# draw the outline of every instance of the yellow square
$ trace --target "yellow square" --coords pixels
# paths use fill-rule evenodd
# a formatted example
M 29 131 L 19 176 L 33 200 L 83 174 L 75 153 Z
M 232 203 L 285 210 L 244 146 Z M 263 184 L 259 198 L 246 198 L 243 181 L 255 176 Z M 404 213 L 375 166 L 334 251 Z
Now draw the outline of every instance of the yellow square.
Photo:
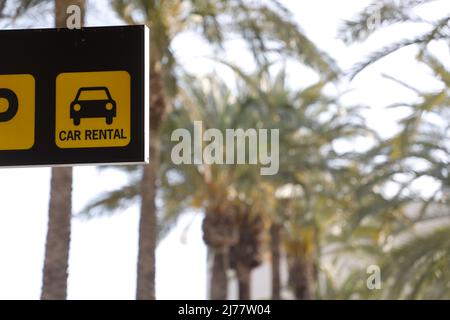
M 33 148 L 35 137 L 35 80 L 33 76 L 29 74 L 18 74 L 16 75 L 0 75 L 0 150 L 26 150 Z
M 130 120 L 131 101 L 130 90 L 131 82 L 129 73 L 125 71 L 107 71 L 103 72 L 87 72 L 65 73 L 59 74 L 56 80 L 56 124 L 55 141 L 57 146 L 62 148 L 124 147 L 130 143 Z

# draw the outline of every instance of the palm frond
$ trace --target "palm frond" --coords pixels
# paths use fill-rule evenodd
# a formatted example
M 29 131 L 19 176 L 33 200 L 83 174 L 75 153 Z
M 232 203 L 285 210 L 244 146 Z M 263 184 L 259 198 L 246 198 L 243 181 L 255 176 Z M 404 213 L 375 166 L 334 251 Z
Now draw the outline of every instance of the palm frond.
M 403 48 L 413 45 L 425 45 L 429 43 L 432 39 L 430 37 L 430 33 L 428 33 L 409 39 L 405 39 L 395 43 L 389 45 L 379 50 L 372 53 L 363 61 L 355 65 L 349 73 L 350 79 L 352 79 L 363 70 L 374 63 L 387 56 Z M 443 39 L 447 37 L 440 35 L 435 37 L 437 39 Z
M 136 181 L 128 184 L 116 190 L 106 192 L 100 195 L 95 198 L 82 209 L 76 216 L 82 218 L 92 218 L 104 215 L 110 215 L 114 213 L 119 210 L 123 210 L 129 207 L 137 201 L 140 195 L 140 184 Z
M 427 23 L 427 21 L 416 15 L 412 11 L 412 9 L 421 5 L 431 2 L 436 0 L 407 0 L 403 1 L 374 1 L 370 4 L 352 20 L 348 20 L 344 21 L 338 32 L 338 36 L 348 44 L 355 42 L 360 42 L 366 40 L 369 36 L 382 27 L 386 27 L 395 24 L 407 22 L 418 23 Z

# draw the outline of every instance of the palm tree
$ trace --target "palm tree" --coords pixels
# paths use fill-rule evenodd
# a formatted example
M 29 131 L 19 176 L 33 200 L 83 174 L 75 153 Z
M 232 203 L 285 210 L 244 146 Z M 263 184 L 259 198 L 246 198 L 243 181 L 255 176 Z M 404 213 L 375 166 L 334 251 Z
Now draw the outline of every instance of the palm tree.
M 72 208 L 72 167 L 56 167 L 52 169 L 51 184 L 48 227 L 46 243 L 41 299 L 66 299 L 67 295 L 68 264 L 70 243 Z M 55 25 L 62 28 L 66 27 L 67 12 L 67 7 L 71 5 L 78 5 L 81 10 L 83 20 L 85 11 L 85 0 L 55 0 Z
M 189 208 L 203 208 L 205 215 L 203 222 L 203 238 L 213 256 L 211 269 L 210 294 L 211 299 L 227 299 L 228 279 L 227 272 L 230 267 L 240 269 L 238 273 L 241 277 L 240 285 L 242 297 L 249 298 L 249 270 L 255 267 L 254 265 L 243 268 L 240 262 L 230 256 L 230 249 L 234 253 L 233 257 L 240 256 L 239 252 L 245 245 L 244 239 L 240 237 L 240 229 L 250 213 L 247 206 L 242 198 L 244 194 L 241 182 L 249 183 L 250 172 L 256 168 L 242 167 L 235 165 L 175 165 L 167 158 L 162 169 L 164 173 L 162 184 L 164 201 L 170 210 L 176 210 L 180 213 Z M 187 128 L 191 131 L 191 123 L 197 119 L 202 121 L 206 129 L 211 128 L 217 129 L 224 133 L 227 128 L 249 128 L 256 127 L 256 111 L 257 106 L 251 98 L 245 95 L 239 95 L 236 100 L 230 89 L 214 75 L 208 78 L 210 89 L 205 88 L 201 81 L 190 78 L 185 82 L 190 86 L 183 86 L 182 103 L 180 108 L 176 108 L 167 122 L 168 138 L 174 128 Z M 167 177 L 175 174 L 182 178 L 183 182 L 174 184 Z M 258 261 L 259 257 L 246 257 L 250 260 Z M 169 149 L 174 143 L 169 141 L 166 145 Z M 259 254 L 259 248 L 249 253 Z M 170 155 L 170 149 L 165 154 Z
M 152 30 L 150 54 L 150 80 L 151 102 L 150 118 L 151 128 L 150 151 L 152 164 L 144 167 L 141 185 L 141 212 L 138 269 L 137 299 L 151 299 L 155 298 L 154 285 L 155 266 L 154 255 L 157 230 L 155 201 L 160 157 L 160 128 L 166 109 L 168 97 L 176 91 L 174 72 L 175 59 L 171 51 L 172 40 L 183 31 L 190 30 L 198 31 L 210 43 L 220 49 L 226 39 L 226 34 L 236 35 L 245 40 L 258 63 L 265 62 L 267 53 L 271 52 L 290 55 L 300 58 L 313 68 L 327 74 L 334 74 L 333 61 L 323 54 L 302 34 L 292 20 L 289 12 L 276 1 L 265 3 L 238 1 L 219 1 L 215 2 L 197 1 L 112 0 L 113 8 L 128 24 L 143 23 L 148 24 Z M 141 21 L 135 17 L 142 17 Z
M 264 241 L 266 228 L 264 219 L 262 214 L 255 212 L 255 209 L 251 205 L 245 204 L 241 204 L 237 225 L 239 236 L 238 235 L 239 240 L 235 245 L 231 246 L 229 254 L 230 258 L 230 267 L 235 270 L 238 282 L 239 298 L 241 300 L 247 300 L 251 299 L 251 276 L 252 270 L 260 265 L 263 260 Z
M 400 121 L 401 132 L 384 141 L 379 141 L 376 146 L 363 156 L 360 169 L 363 175 L 360 180 L 357 195 L 362 196 L 356 204 L 360 208 L 355 211 L 352 225 L 354 229 L 352 233 L 368 235 L 372 234 L 370 244 L 366 241 L 355 246 L 355 240 L 352 245 L 381 266 L 386 278 L 385 283 L 388 289 L 377 297 L 394 298 L 442 298 L 448 296 L 448 288 L 442 285 L 446 280 L 441 273 L 449 259 L 448 244 L 443 240 L 448 224 L 448 210 L 449 144 L 450 138 L 448 134 L 450 73 L 442 62 L 430 53 L 429 44 L 433 41 L 447 43 L 449 38 L 448 28 L 449 16 L 433 21 L 422 18 L 420 14 L 420 6 L 432 1 L 412 1 L 378 3 L 379 24 L 373 28 L 368 28 L 369 7 L 359 14 L 354 21 L 348 21 L 341 31 L 348 42 L 363 41 L 380 28 L 388 28 L 392 25 L 411 23 L 428 25 L 430 30 L 425 33 L 394 43 L 371 54 L 367 60 L 357 65 L 351 75 L 355 75 L 374 62 L 403 47 L 414 45 L 419 49 L 416 59 L 430 70 L 441 84 L 435 91 L 425 92 L 391 76 L 384 76 L 410 90 L 417 98 L 417 103 L 398 103 L 389 107 L 401 107 L 409 109 L 409 115 Z M 425 196 L 415 190 L 414 186 L 425 178 L 434 182 L 432 195 Z M 397 186 L 396 194 L 387 197 L 383 194 L 387 183 Z
M 433 1 L 429 0 L 407 0 L 400 2 L 384 2 L 378 5 L 379 24 L 370 28 L 368 22 L 371 18 L 370 8 L 378 4 L 374 3 L 359 14 L 355 20 L 347 21 L 341 30 L 341 36 L 349 43 L 365 40 L 381 28 L 388 28 L 393 25 L 410 23 L 421 24 L 429 26 L 429 31 L 405 40 L 400 41 L 371 54 L 367 60 L 355 66 L 352 77 L 371 64 L 401 48 L 414 45 L 419 49 L 416 60 L 430 70 L 440 84 L 436 90 L 425 92 L 401 80 L 389 75 L 384 75 L 387 79 L 391 80 L 409 90 L 417 99 L 417 103 L 396 103 L 389 108 L 401 107 L 409 109 L 409 115 L 400 121 L 401 131 L 385 141 L 381 141 L 365 155 L 366 160 L 375 156 L 384 156 L 386 160 L 373 165 L 368 170 L 381 169 L 385 172 L 378 172 L 378 177 L 372 176 L 372 180 L 368 179 L 367 187 L 373 187 L 375 183 L 399 173 L 411 174 L 411 178 L 401 185 L 399 193 L 404 192 L 415 181 L 425 176 L 435 179 L 441 185 L 429 200 L 436 201 L 444 198 L 447 174 L 448 161 L 435 154 L 448 154 L 448 114 L 450 78 L 450 72 L 443 63 L 430 52 L 429 44 L 433 41 L 447 43 L 450 37 L 448 30 L 450 16 L 434 20 L 428 20 L 421 17 L 420 12 L 420 7 Z M 410 164 L 410 159 L 419 159 L 428 163 L 428 170 L 418 170 L 415 166 Z M 423 217 L 428 206 L 426 201 L 421 213 Z
M 263 71 L 255 76 L 247 75 L 237 68 L 229 65 L 237 71 L 245 84 L 239 94 L 239 106 L 233 107 L 239 112 L 234 115 L 233 111 L 224 112 L 227 108 L 228 95 L 226 89 L 208 89 L 204 91 L 198 89 L 191 94 L 194 98 L 194 103 L 184 103 L 183 107 L 188 109 L 201 107 L 198 118 L 209 124 L 220 122 L 210 127 L 226 128 L 223 118 L 232 123 L 236 118 L 241 127 L 256 125 L 269 128 L 280 128 L 283 134 L 280 143 L 280 173 L 273 177 L 263 178 L 253 168 L 236 166 L 230 173 L 222 169 L 226 187 L 230 184 L 239 191 L 240 196 L 261 206 L 255 211 L 262 213 L 253 219 L 268 216 L 272 224 L 283 225 L 286 229 L 283 236 L 291 260 L 292 282 L 299 299 L 310 298 L 314 281 L 316 266 L 315 251 L 317 234 L 315 225 L 320 223 L 320 217 L 330 213 L 334 208 L 333 204 L 326 205 L 330 199 L 329 194 L 319 196 L 325 192 L 331 176 L 343 170 L 342 165 L 336 168 L 333 162 L 346 160 L 347 156 L 336 153 L 330 148 L 334 141 L 341 139 L 351 139 L 368 132 L 358 112 L 358 108 L 345 108 L 339 105 L 338 99 L 325 96 L 322 92 L 326 80 L 298 92 L 292 91 L 286 86 L 285 72 L 281 72 L 273 79 Z M 259 223 L 255 223 L 255 236 L 241 243 L 239 236 L 235 245 L 231 246 L 231 250 L 242 245 L 241 251 L 247 249 L 256 255 L 247 255 L 247 261 L 239 262 L 247 267 L 243 277 L 257 264 L 260 247 L 253 245 L 259 242 Z M 299 199 L 293 199 L 291 208 L 273 197 L 275 189 L 294 183 L 304 191 Z M 177 189 L 168 198 L 173 199 L 174 194 L 189 196 Z M 209 181 L 213 184 L 220 180 L 213 174 Z M 324 190 L 318 195 L 312 195 L 318 187 Z M 225 102 L 216 99 L 218 93 L 225 98 Z M 243 283 L 243 296 L 247 298 L 245 282 Z M 183 181 L 195 181 L 191 175 Z M 233 234 L 232 229 L 228 228 L 228 235 Z M 237 265 L 239 261 L 236 257 L 233 264 Z M 323 150 L 329 150 L 327 154 L 323 155 Z M 204 223 L 209 221 L 207 213 Z M 236 256 L 242 256 L 237 249 Z M 264 191 L 266 185 L 270 191 Z M 238 213 L 232 215 L 239 217 L 239 209 Z M 330 120 L 319 120 L 327 117 Z
M 274 79 L 268 80 L 261 76 L 252 77 L 238 71 L 256 100 L 261 102 L 268 110 L 261 113 L 261 121 L 267 126 L 280 128 L 283 134 L 280 143 L 280 170 L 276 176 L 257 180 L 253 185 L 260 184 L 263 180 L 271 185 L 275 205 L 270 208 L 270 218 L 274 237 L 272 245 L 272 273 L 273 295 L 276 300 L 280 297 L 279 267 L 280 243 L 283 242 L 283 247 L 288 256 L 290 271 L 290 284 L 297 299 L 312 299 L 319 259 L 321 231 L 325 220 L 334 215 L 338 198 L 335 194 L 339 193 L 338 180 L 352 163 L 352 155 L 334 151 L 334 141 L 351 140 L 371 132 L 366 127 L 357 107 L 345 107 L 341 105 L 339 98 L 325 95 L 322 88 L 330 82 L 325 79 L 306 88 L 293 90 L 286 85 L 285 72 L 280 72 Z M 270 195 L 266 195 L 263 202 L 267 206 Z M 350 172 L 346 178 L 354 178 Z

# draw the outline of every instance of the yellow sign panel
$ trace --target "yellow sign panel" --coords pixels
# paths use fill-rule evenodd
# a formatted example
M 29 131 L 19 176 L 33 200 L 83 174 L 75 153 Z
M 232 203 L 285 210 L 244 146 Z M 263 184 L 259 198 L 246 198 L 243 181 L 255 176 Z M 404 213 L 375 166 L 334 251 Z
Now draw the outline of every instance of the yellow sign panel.
M 0 75 L 0 150 L 27 150 L 33 147 L 35 139 L 35 81 L 33 76 L 29 74 L 18 74 L 16 75 Z
M 131 106 L 130 85 L 131 87 L 130 75 L 125 71 L 107 71 L 105 72 L 87 72 L 65 73 L 59 74 L 56 80 L 56 134 L 55 139 L 57 147 L 64 148 L 122 147 L 128 145 L 130 141 Z

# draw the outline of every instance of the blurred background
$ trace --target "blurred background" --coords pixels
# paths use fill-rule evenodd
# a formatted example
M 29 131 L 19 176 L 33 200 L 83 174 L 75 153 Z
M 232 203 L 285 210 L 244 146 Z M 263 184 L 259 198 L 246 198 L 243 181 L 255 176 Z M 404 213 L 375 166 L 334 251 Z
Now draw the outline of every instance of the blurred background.
M 228 1 L 126 0 L 72 1 L 0 0 L 0 29 L 54 28 L 56 12 L 64 22 L 67 6 L 75 4 L 81 7 L 85 26 L 147 24 L 151 31 L 151 166 L 76 167 L 69 169 L 32 168 L 0 170 L 0 299 L 439 299 L 450 299 L 450 2 L 446 0 L 349 0 L 343 1 L 321 0 L 232 0 Z M 171 159 L 173 130 L 182 127 L 192 132 L 194 120 L 202 121 L 205 129 L 280 129 L 278 175 L 260 176 L 260 165 L 175 165 Z M 59 208 L 51 205 L 63 192 L 71 205 Z M 62 226 L 56 216 L 68 216 Z

